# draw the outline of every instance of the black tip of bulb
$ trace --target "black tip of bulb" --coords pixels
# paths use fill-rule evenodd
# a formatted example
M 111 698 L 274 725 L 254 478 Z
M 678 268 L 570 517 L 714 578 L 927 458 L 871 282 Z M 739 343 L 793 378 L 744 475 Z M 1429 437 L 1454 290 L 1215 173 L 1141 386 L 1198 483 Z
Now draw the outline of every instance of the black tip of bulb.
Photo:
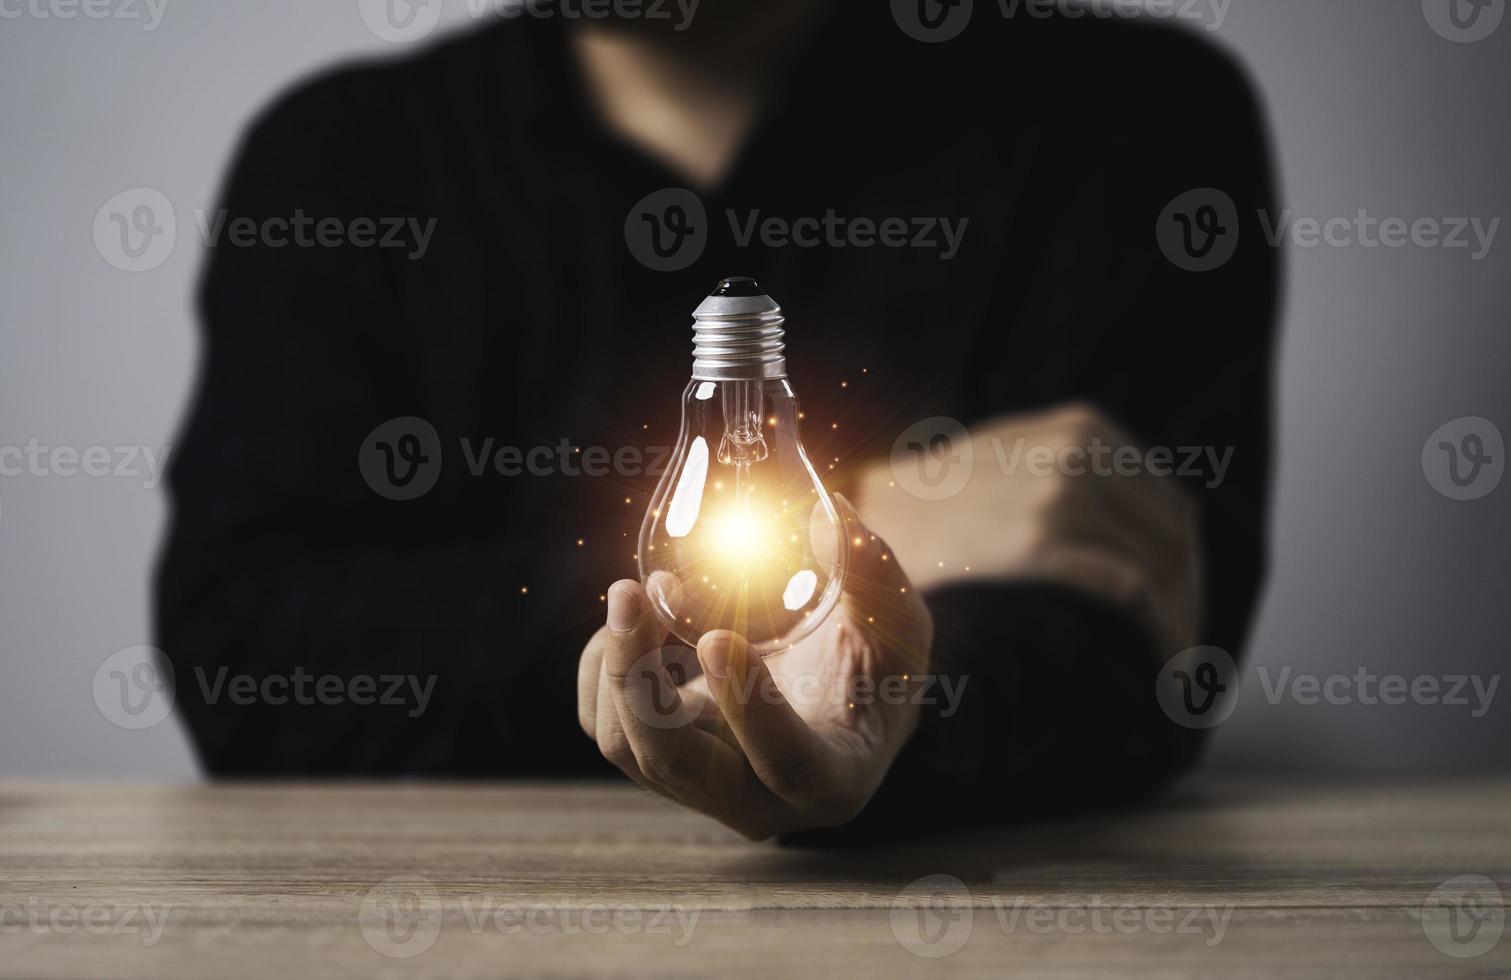
M 737 276 L 723 279 L 710 295 L 718 297 L 752 297 L 764 295 L 763 291 L 755 279 L 749 277 Z

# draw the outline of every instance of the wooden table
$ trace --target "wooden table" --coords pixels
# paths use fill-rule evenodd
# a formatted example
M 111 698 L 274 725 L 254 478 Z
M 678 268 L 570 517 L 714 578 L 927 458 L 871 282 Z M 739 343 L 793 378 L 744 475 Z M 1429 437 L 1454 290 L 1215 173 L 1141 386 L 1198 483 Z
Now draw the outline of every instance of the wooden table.
M 1511 928 L 1498 940 L 1511 887 L 1511 778 L 1360 785 L 1198 781 L 1137 812 L 853 851 L 806 851 L 751 843 L 627 786 L 285 785 L 158 786 L 0 783 L 0 975 L 8 977 L 314 977 L 551 975 L 816 977 L 908 974 L 1029 975 L 1476 977 L 1511 975 Z

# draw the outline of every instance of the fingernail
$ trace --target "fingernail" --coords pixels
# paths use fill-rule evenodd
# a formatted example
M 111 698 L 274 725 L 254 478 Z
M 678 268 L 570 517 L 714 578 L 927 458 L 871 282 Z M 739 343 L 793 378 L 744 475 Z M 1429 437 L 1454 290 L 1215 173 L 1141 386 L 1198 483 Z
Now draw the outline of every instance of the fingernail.
M 710 638 L 699 646 L 699 656 L 704 672 L 713 680 L 722 681 L 727 673 L 728 659 L 731 643 L 727 638 Z
M 626 632 L 634 629 L 638 621 L 640 609 L 639 597 L 630 586 L 615 586 L 609 590 L 607 598 L 607 624 L 613 632 Z

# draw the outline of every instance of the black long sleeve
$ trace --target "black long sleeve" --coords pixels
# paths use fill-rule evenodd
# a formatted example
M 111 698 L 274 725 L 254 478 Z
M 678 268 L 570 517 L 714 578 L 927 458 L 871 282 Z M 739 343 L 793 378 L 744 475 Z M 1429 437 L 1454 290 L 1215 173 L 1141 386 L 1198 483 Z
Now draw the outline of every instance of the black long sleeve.
M 1034 270 L 1007 317 L 1018 329 L 985 326 L 961 400 L 967 419 L 1078 400 L 1093 404 L 1127 427 L 1144 446 L 1170 449 L 1182 488 L 1197 502 L 1205 586 L 1201 641 L 1241 658 L 1262 582 L 1271 446 L 1273 362 L 1279 286 L 1278 259 L 1253 217 L 1274 207 L 1269 152 L 1259 109 L 1243 78 L 1214 52 L 1189 50 L 1181 37 L 1160 37 L 1147 52 L 1145 83 L 1155 92 L 1185 86 L 1186 97 L 1163 113 L 1085 114 L 1048 123 L 1044 130 L 1082 165 L 1053 175 L 1054 195 L 1023 207 L 1052 209 L 1055 218 L 1030 224 L 1055 230 L 1012 256 Z M 866 813 L 849 828 L 794 836 L 796 841 L 831 842 L 1033 817 L 1142 798 L 1194 764 L 1210 733 L 1185 727 L 1163 713 L 1153 691 L 1159 663 L 1177 651 L 1156 649 L 1144 631 L 1082 594 L 1059 588 L 975 584 L 943 588 L 928 598 L 937 626 L 933 669 L 962 692 L 953 702 L 937 689 L 917 734 Z M 1213 271 L 1191 272 L 1165 257 L 1153 231 L 1168 202 L 1202 187 L 1227 194 L 1240 217 L 1238 246 L 1229 261 Z
M 811 454 L 856 466 L 912 421 L 937 412 L 970 421 L 1075 400 L 1095 402 L 1149 446 L 1233 448 L 1220 486 L 1189 485 L 1200 501 L 1209 593 L 1204 641 L 1240 651 L 1261 581 L 1276 258 L 1249 221 L 1235 258 L 1214 273 L 1185 273 L 1160 254 L 1153 230 L 1165 203 L 1192 187 L 1221 187 L 1245 216 L 1269 205 L 1267 150 L 1248 88 L 1224 59 L 1185 36 L 1096 22 L 1015 23 L 949 52 L 928 51 L 868 20 L 869 44 L 838 46 L 826 35 L 722 188 L 703 194 L 711 233 L 702 257 L 678 273 L 647 270 L 624 247 L 624 221 L 638 200 L 677 178 L 600 131 L 584 111 L 554 26 L 521 22 L 480 32 L 401 61 L 343 70 L 299 87 L 252 126 L 224 192 L 226 218 L 409 219 L 434 230 L 404 247 L 216 245 L 199 295 L 205 360 L 171 479 L 174 521 L 158 573 L 158 640 L 178 673 L 178 702 L 211 773 L 577 774 L 609 771 L 576 728 L 572 675 L 582 643 L 602 619 L 601 589 L 633 571 L 634 532 L 657 474 L 636 469 L 590 478 L 557 461 L 541 476 L 504 476 L 488 463 L 497 447 L 641 447 L 648 462 L 675 432 L 677 397 L 685 380 L 687 309 L 723 274 L 756 274 L 793 314 L 791 370 L 808 416 L 844 424 L 804 431 Z M 976 585 L 935 593 L 935 673 L 969 679 L 955 713 L 931 713 L 856 829 L 999 819 L 1138 795 L 1191 762 L 1200 741 L 1162 716 L 1152 697 L 1154 654 L 1140 630 L 1088 599 L 1058 590 Z M 740 244 L 725 214 L 970 217 L 958 255 L 913 248 L 800 249 Z M 392 419 L 425 419 L 442 461 L 435 486 L 417 500 L 391 500 L 364 480 L 357 458 L 370 432 Z M 430 692 L 395 704 L 235 702 L 215 679 L 293 674 L 413 678 Z M 1104 83 L 1137 72 L 1153 94 L 1118 101 Z M 971 96 L 937 101 L 938 86 Z

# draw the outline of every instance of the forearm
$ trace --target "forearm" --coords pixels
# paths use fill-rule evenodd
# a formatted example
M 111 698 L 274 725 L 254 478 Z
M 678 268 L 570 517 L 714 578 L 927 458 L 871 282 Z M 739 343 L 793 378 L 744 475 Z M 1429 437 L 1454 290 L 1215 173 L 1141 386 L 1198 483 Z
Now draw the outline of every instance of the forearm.
M 931 682 L 924 691 L 920 728 L 894 763 L 882 787 L 858 819 L 845 827 L 789 838 L 789 844 L 859 842 L 938 832 L 965 826 L 1000 824 L 1133 800 L 1148 794 L 1193 763 L 1202 744 L 1199 734 L 1174 724 L 1162 714 L 1152 690 L 1157 666 L 1143 632 L 1111 608 L 1067 589 L 983 584 L 953 586 L 929 597 L 936 627 Z

